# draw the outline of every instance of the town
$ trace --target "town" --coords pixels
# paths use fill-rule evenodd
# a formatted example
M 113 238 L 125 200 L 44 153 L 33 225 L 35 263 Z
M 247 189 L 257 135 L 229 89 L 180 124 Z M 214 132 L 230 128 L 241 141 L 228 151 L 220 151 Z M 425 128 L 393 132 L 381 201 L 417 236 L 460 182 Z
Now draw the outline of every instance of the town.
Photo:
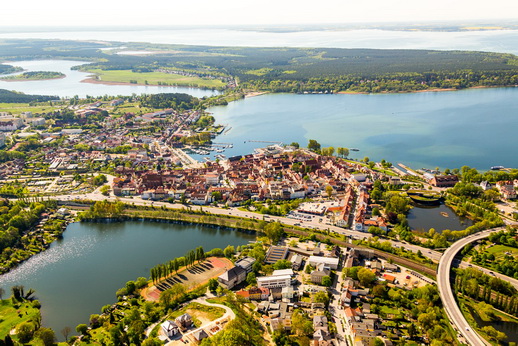
M 223 155 L 234 143 L 216 143 L 217 136 L 228 130 L 204 110 L 203 101 L 184 94 L 162 94 L 137 97 L 56 100 L 41 106 L 41 111 L 1 112 L 0 118 L 0 177 L 0 193 L 11 218 L 25 207 L 37 224 L 6 221 L 6 225 L 17 225 L 21 233 L 2 238 L 2 269 L 4 273 L 49 246 L 75 217 L 82 221 L 143 219 L 192 223 L 257 232 L 257 240 L 243 246 L 212 249 L 205 254 L 188 255 L 152 270 L 150 283 L 145 277 L 117 292 L 118 302 L 105 308 L 90 326 L 78 325 L 77 343 L 100 342 L 116 328 L 130 330 L 132 311 L 151 313 L 151 302 L 161 311 L 146 319 L 146 328 L 135 333 L 136 340 L 172 344 L 196 344 L 213 337 L 217 341 L 236 327 L 232 321 L 249 322 L 268 343 L 311 345 L 380 345 L 430 343 L 450 344 L 466 338 L 462 320 L 451 327 L 446 318 L 456 306 L 454 298 L 445 302 L 438 278 L 444 249 L 458 241 L 509 229 L 510 235 L 518 217 L 515 205 L 518 171 L 500 166 L 483 173 L 465 166 L 457 169 L 414 169 L 403 164 L 349 158 L 349 148 L 324 148 L 314 139 L 304 148 L 298 143 L 275 143 L 242 155 Z M 444 203 L 471 220 L 471 225 L 457 230 L 412 230 L 406 214 L 416 206 L 437 206 Z M 516 315 L 516 304 L 510 297 L 516 294 L 516 282 L 509 288 L 497 280 L 512 280 L 505 268 L 496 276 L 476 253 L 464 265 L 482 278 L 494 276 L 491 289 L 500 296 L 499 309 Z M 494 329 L 482 330 L 494 340 L 506 339 Z M 216 151 L 215 159 L 194 160 L 193 153 L 204 156 Z M 110 336 L 115 344 L 125 333 Z M 512 243 L 504 239 L 507 246 L 511 254 Z M 478 246 L 474 251 L 486 251 Z

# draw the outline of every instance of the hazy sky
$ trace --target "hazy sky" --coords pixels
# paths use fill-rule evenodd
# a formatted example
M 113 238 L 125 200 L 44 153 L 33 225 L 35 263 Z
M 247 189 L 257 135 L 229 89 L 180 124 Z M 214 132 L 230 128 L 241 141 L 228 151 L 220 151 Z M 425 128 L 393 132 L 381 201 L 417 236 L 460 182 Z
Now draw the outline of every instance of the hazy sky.
M 21 0 L 2 3 L 2 18 L 0 26 L 24 26 L 45 25 L 49 26 L 72 25 L 91 26 L 104 25 L 221 25 L 244 24 L 305 24 L 410 21 L 415 23 L 438 20 L 518 19 L 518 1 L 514 0 L 344 0 L 311 1 L 307 0 L 262 0 L 258 1 L 236 0 L 151 0 L 144 1 L 126 0 L 90 0 L 86 1 L 56 0 Z

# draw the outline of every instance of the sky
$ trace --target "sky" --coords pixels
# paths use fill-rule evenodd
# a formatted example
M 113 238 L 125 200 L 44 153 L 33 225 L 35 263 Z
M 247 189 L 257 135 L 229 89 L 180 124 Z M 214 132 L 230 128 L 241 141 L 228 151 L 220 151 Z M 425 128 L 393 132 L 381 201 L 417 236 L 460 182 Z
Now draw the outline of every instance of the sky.
M 313 0 L 264 0 L 258 1 L 236 0 L 149 0 L 145 1 L 127 0 L 90 0 L 86 1 L 56 0 L 21 0 L 2 3 L 2 18 L 0 26 L 16 27 L 23 26 L 128 26 L 161 25 L 245 25 L 318 24 L 337 24 L 383 22 L 406 22 L 419 23 L 429 21 L 456 21 L 518 19 L 518 1 L 514 0 L 336 0 L 317 1 Z

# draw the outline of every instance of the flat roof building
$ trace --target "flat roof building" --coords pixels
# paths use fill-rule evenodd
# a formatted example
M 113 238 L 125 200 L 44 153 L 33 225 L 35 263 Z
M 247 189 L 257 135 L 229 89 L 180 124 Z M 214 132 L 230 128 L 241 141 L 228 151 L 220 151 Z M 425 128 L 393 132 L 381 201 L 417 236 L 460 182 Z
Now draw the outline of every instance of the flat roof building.
M 311 266 L 315 267 L 320 264 L 323 264 L 331 269 L 336 269 L 338 268 L 339 260 L 338 258 L 329 257 L 315 256 L 310 256 L 308 260 L 308 262 Z
M 291 276 L 289 275 L 278 275 L 280 276 L 275 276 L 257 277 L 257 281 L 258 287 L 275 288 L 280 288 L 290 286 L 291 282 Z

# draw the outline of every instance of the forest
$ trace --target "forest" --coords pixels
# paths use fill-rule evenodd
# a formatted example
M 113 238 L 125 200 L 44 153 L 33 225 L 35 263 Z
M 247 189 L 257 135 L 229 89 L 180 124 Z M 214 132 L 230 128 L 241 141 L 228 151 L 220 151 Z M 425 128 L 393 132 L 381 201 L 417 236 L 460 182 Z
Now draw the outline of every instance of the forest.
M 154 72 L 173 70 L 196 75 L 234 78 L 239 88 L 276 92 L 338 92 L 342 91 L 375 93 L 380 92 L 403 92 L 433 89 L 459 89 L 481 86 L 513 86 L 518 84 L 518 57 L 511 54 L 465 51 L 443 51 L 421 50 L 311 48 L 277 48 L 221 47 L 128 43 L 123 49 L 157 51 L 154 55 L 121 55 L 116 53 L 122 49 L 119 43 L 34 40 L 3 40 L 0 60 L 47 59 L 67 59 L 82 60 L 86 63 L 75 68 L 83 70 L 129 70 L 135 73 Z M 236 87 L 231 82 L 226 88 Z M 101 50 L 101 48 L 112 48 L 112 50 Z
M 0 64 L 0 75 L 5 74 L 13 73 L 21 70 L 21 68 L 19 68 L 9 65 L 4 64 Z
M 3 89 L 0 89 L 0 102 L 7 103 L 21 103 L 40 102 L 44 102 L 59 99 L 59 97 L 55 96 L 33 95 L 28 95 L 23 93 L 11 91 Z
M 26 72 L 19 74 L 11 76 L 2 77 L 1 79 L 4 80 L 36 80 L 53 79 L 66 77 L 63 73 L 51 71 L 28 71 L 30 72 Z

